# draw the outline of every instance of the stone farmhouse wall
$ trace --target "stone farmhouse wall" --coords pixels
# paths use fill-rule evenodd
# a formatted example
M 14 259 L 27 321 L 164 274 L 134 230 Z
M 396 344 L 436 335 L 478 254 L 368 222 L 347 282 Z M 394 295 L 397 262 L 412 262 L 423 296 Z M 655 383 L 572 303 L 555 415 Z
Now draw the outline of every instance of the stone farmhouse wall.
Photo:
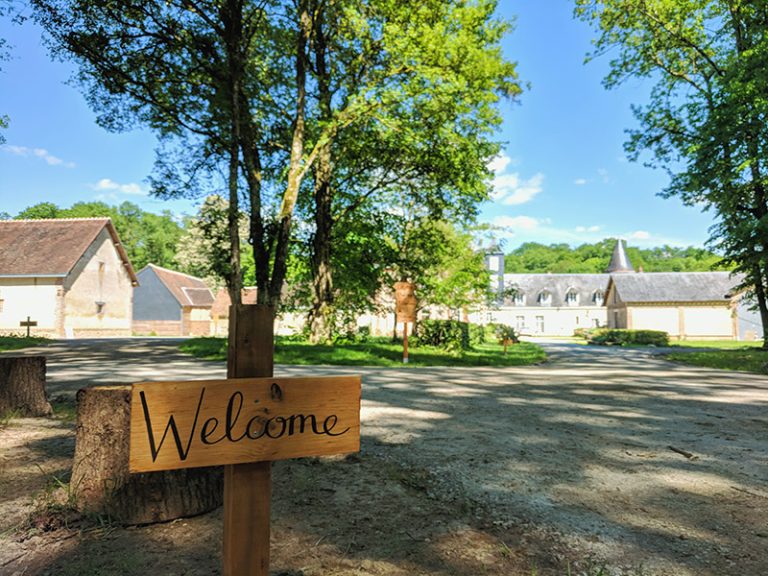
M 100 233 L 78 262 L 63 284 L 64 317 L 61 328 L 65 337 L 131 336 L 133 289 L 130 277 L 113 244 L 110 234 L 105 227 Z

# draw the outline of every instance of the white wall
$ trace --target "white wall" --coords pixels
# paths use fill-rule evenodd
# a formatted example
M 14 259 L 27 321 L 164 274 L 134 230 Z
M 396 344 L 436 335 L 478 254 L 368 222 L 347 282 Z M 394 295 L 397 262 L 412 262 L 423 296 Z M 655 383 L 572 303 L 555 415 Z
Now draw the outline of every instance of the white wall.
M 38 330 L 56 330 L 57 292 L 61 287 L 57 284 L 61 279 L 0 279 L 0 300 L 2 300 L 2 311 L 0 311 L 0 330 L 26 333 L 26 329 L 19 326 L 19 321 L 25 321 L 28 315 L 34 321 L 38 321 L 38 326 L 32 329 L 33 334 Z

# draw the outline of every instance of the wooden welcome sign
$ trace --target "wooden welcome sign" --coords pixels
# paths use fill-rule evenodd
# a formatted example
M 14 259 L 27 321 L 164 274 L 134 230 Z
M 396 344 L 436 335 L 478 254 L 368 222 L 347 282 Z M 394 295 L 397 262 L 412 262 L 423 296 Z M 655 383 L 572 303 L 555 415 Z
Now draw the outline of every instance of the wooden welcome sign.
M 134 384 L 132 389 L 129 468 L 132 473 L 268 461 L 300 457 L 350 453 L 359 451 L 361 383 L 359 375 L 303 378 L 243 378 L 222 380 L 175 382 L 157 382 Z

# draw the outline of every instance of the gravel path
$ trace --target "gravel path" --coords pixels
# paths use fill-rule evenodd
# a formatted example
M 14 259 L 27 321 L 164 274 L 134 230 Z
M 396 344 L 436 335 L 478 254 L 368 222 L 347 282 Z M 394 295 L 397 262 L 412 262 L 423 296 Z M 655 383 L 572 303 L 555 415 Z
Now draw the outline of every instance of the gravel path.
M 649 574 L 684 576 L 768 575 L 768 377 L 674 365 L 647 351 L 545 343 L 550 360 L 543 365 L 517 368 L 413 368 L 277 367 L 276 375 L 363 373 L 363 452 L 421 473 L 428 497 L 462 503 L 501 527 L 516 526 L 565 548 L 594 554 L 628 570 L 643 565 Z M 63 342 L 23 353 L 46 353 L 50 395 L 72 395 L 84 385 L 138 381 L 224 377 L 223 364 L 198 361 L 177 352 L 178 341 L 164 338 Z

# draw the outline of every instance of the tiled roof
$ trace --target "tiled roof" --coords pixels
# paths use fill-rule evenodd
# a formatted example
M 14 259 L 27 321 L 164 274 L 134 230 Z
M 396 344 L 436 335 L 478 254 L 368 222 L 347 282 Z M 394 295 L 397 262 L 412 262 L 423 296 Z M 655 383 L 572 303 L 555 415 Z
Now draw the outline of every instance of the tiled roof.
M 506 289 L 514 288 L 525 296 L 524 305 L 529 306 L 536 306 L 538 295 L 546 290 L 551 296 L 549 305 L 553 307 L 566 306 L 565 298 L 568 291 L 574 291 L 578 297 L 577 303 L 582 306 L 590 306 L 601 305 L 602 302 L 594 302 L 593 297 L 596 291 L 605 291 L 610 276 L 606 274 L 504 274 L 504 285 Z M 506 305 L 513 305 L 513 298 L 509 297 L 504 300 Z
M 739 275 L 735 275 L 728 272 L 668 272 L 664 273 L 648 273 L 618 274 L 611 277 L 611 282 L 623 302 L 711 302 L 716 301 L 727 302 L 733 296 L 737 286 L 742 282 L 743 278 Z
M 102 230 L 106 227 L 132 281 L 137 282 L 136 275 L 120 242 L 115 229 L 109 218 L 75 218 L 69 219 L 20 220 L 0 221 L 0 276 L 6 277 L 15 276 L 40 277 L 44 276 L 63 277 L 69 274 L 75 265 Z
M 182 306 L 209 307 L 213 304 L 214 300 L 212 293 L 203 280 L 180 272 L 174 271 L 151 264 L 146 267 L 152 269 L 158 278 L 166 287 Z

